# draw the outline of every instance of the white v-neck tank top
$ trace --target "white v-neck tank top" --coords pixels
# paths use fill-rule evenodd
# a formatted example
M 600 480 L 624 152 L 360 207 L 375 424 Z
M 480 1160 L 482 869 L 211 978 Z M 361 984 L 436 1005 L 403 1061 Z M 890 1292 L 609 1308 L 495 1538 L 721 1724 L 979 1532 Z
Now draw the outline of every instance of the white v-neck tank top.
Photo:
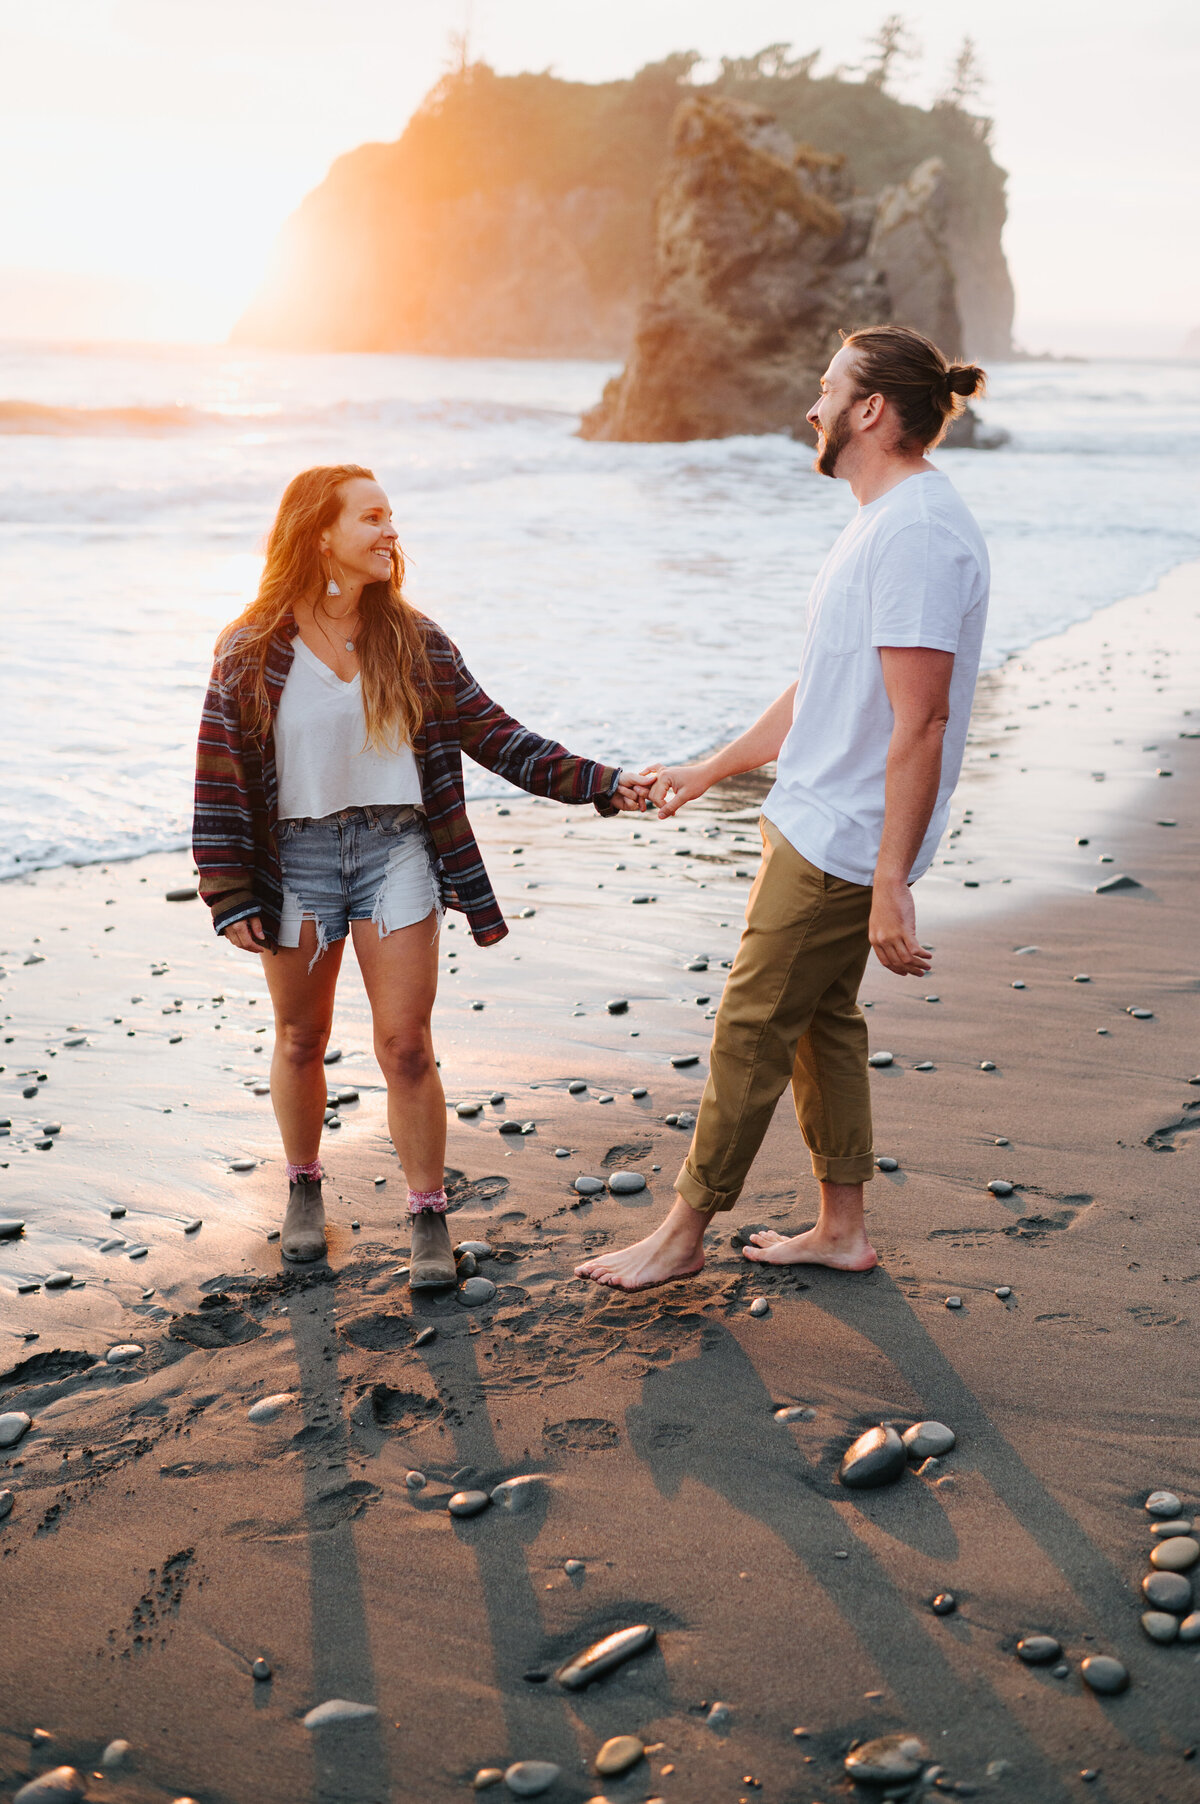
M 321 818 L 355 806 L 422 804 L 420 776 L 410 744 L 384 754 L 365 744 L 365 723 L 359 674 L 347 683 L 319 659 L 298 636 L 293 640 L 294 659 L 282 692 L 274 726 L 280 819 Z

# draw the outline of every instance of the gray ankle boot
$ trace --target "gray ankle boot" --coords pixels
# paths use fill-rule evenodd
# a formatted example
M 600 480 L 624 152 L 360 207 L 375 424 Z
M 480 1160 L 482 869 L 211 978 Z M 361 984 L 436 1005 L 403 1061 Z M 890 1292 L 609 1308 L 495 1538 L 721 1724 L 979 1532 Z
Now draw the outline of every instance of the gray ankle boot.
M 299 1179 L 290 1183 L 289 1199 L 281 1231 L 281 1251 L 284 1258 L 294 1262 L 311 1262 L 324 1257 L 326 1251 L 325 1220 L 321 1183 L 320 1179 Z
M 410 1289 L 429 1288 L 452 1285 L 456 1283 L 456 1266 L 445 1217 L 433 1211 L 423 1211 L 411 1217 Z

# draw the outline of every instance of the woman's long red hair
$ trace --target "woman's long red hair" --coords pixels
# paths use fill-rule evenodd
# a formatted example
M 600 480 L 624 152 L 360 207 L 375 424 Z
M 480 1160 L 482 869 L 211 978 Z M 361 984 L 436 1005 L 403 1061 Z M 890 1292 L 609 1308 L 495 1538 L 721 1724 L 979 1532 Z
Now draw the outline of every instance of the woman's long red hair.
M 222 636 L 222 648 L 233 645 L 234 636 L 256 730 L 264 735 L 271 718 L 265 672 L 271 640 L 300 599 L 316 605 L 327 585 L 319 548 L 320 534 L 337 520 L 343 506 L 345 485 L 354 479 L 376 480 L 372 471 L 361 466 L 347 464 L 309 468 L 296 476 L 286 488 L 268 537 L 265 562 L 256 598 Z M 435 695 L 431 666 L 419 617 L 403 595 L 404 557 L 396 545 L 389 579 L 365 585 L 359 603 L 358 651 L 367 742 L 381 751 L 414 741 Z

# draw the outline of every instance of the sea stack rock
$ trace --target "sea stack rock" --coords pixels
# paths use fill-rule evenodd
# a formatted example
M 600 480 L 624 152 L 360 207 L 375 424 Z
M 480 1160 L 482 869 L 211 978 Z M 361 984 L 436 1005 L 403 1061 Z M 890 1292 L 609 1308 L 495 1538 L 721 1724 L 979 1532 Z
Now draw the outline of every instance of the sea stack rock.
M 602 400 L 581 422 L 584 438 L 670 442 L 774 431 L 802 431 L 824 368 L 839 345 L 838 327 L 882 323 L 890 316 L 886 278 L 866 254 L 877 212 L 876 200 L 851 196 L 840 158 L 797 145 L 766 109 L 721 96 L 699 95 L 681 102 L 672 121 L 669 153 L 657 201 L 655 273 L 651 293 L 640 309 L 633 351 L 623 374 L 607 383 Z

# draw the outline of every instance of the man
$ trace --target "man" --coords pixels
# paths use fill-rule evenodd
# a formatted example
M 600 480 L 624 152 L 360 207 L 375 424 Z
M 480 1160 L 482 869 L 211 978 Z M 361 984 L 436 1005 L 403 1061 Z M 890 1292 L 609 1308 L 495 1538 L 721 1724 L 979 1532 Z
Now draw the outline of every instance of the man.
M 852 334 L 832 360 L 808 419 L 818 433 L 817 471 L 847 481 L 860 507 L 822 566 L 812 592 L 798 679 L 739 740 L 704 762 L 660 770 L 649 796 L 665 819 L 721 779 L 777 759 L 777 779 L 762 808 L 763 859 L 749 899 L 745 931 L 716 1018 L 706 1087 L 672 1210 L 656 1230 L 633 1246 L 583 1262 L 576 1274 L 629 1291 L 696 1273 L 704 1264 L 703 1236 L 715 1212 L 732 1209 L 788 1080 L 822 1197 L 816 1226 L 792 1237 L 756 1232 L 744 1256 L 773 1264 L 815 1263 L 857 1273 L 878 1262 L 865 1230 L 863 1184 L 874 1174 L 867 1031 L 856 997 L 871 947 L 888 971 L 924 977 L 932 961 L 918 941 L 910 885 L 927 870 L 944 829 L 964 750 L 986 618 L 989 572 L 984 540 L 963 501 L 926 455 L 985 377 L 976 366 L 949 365 L 933 343 L 906 328 L 883 326 Z

